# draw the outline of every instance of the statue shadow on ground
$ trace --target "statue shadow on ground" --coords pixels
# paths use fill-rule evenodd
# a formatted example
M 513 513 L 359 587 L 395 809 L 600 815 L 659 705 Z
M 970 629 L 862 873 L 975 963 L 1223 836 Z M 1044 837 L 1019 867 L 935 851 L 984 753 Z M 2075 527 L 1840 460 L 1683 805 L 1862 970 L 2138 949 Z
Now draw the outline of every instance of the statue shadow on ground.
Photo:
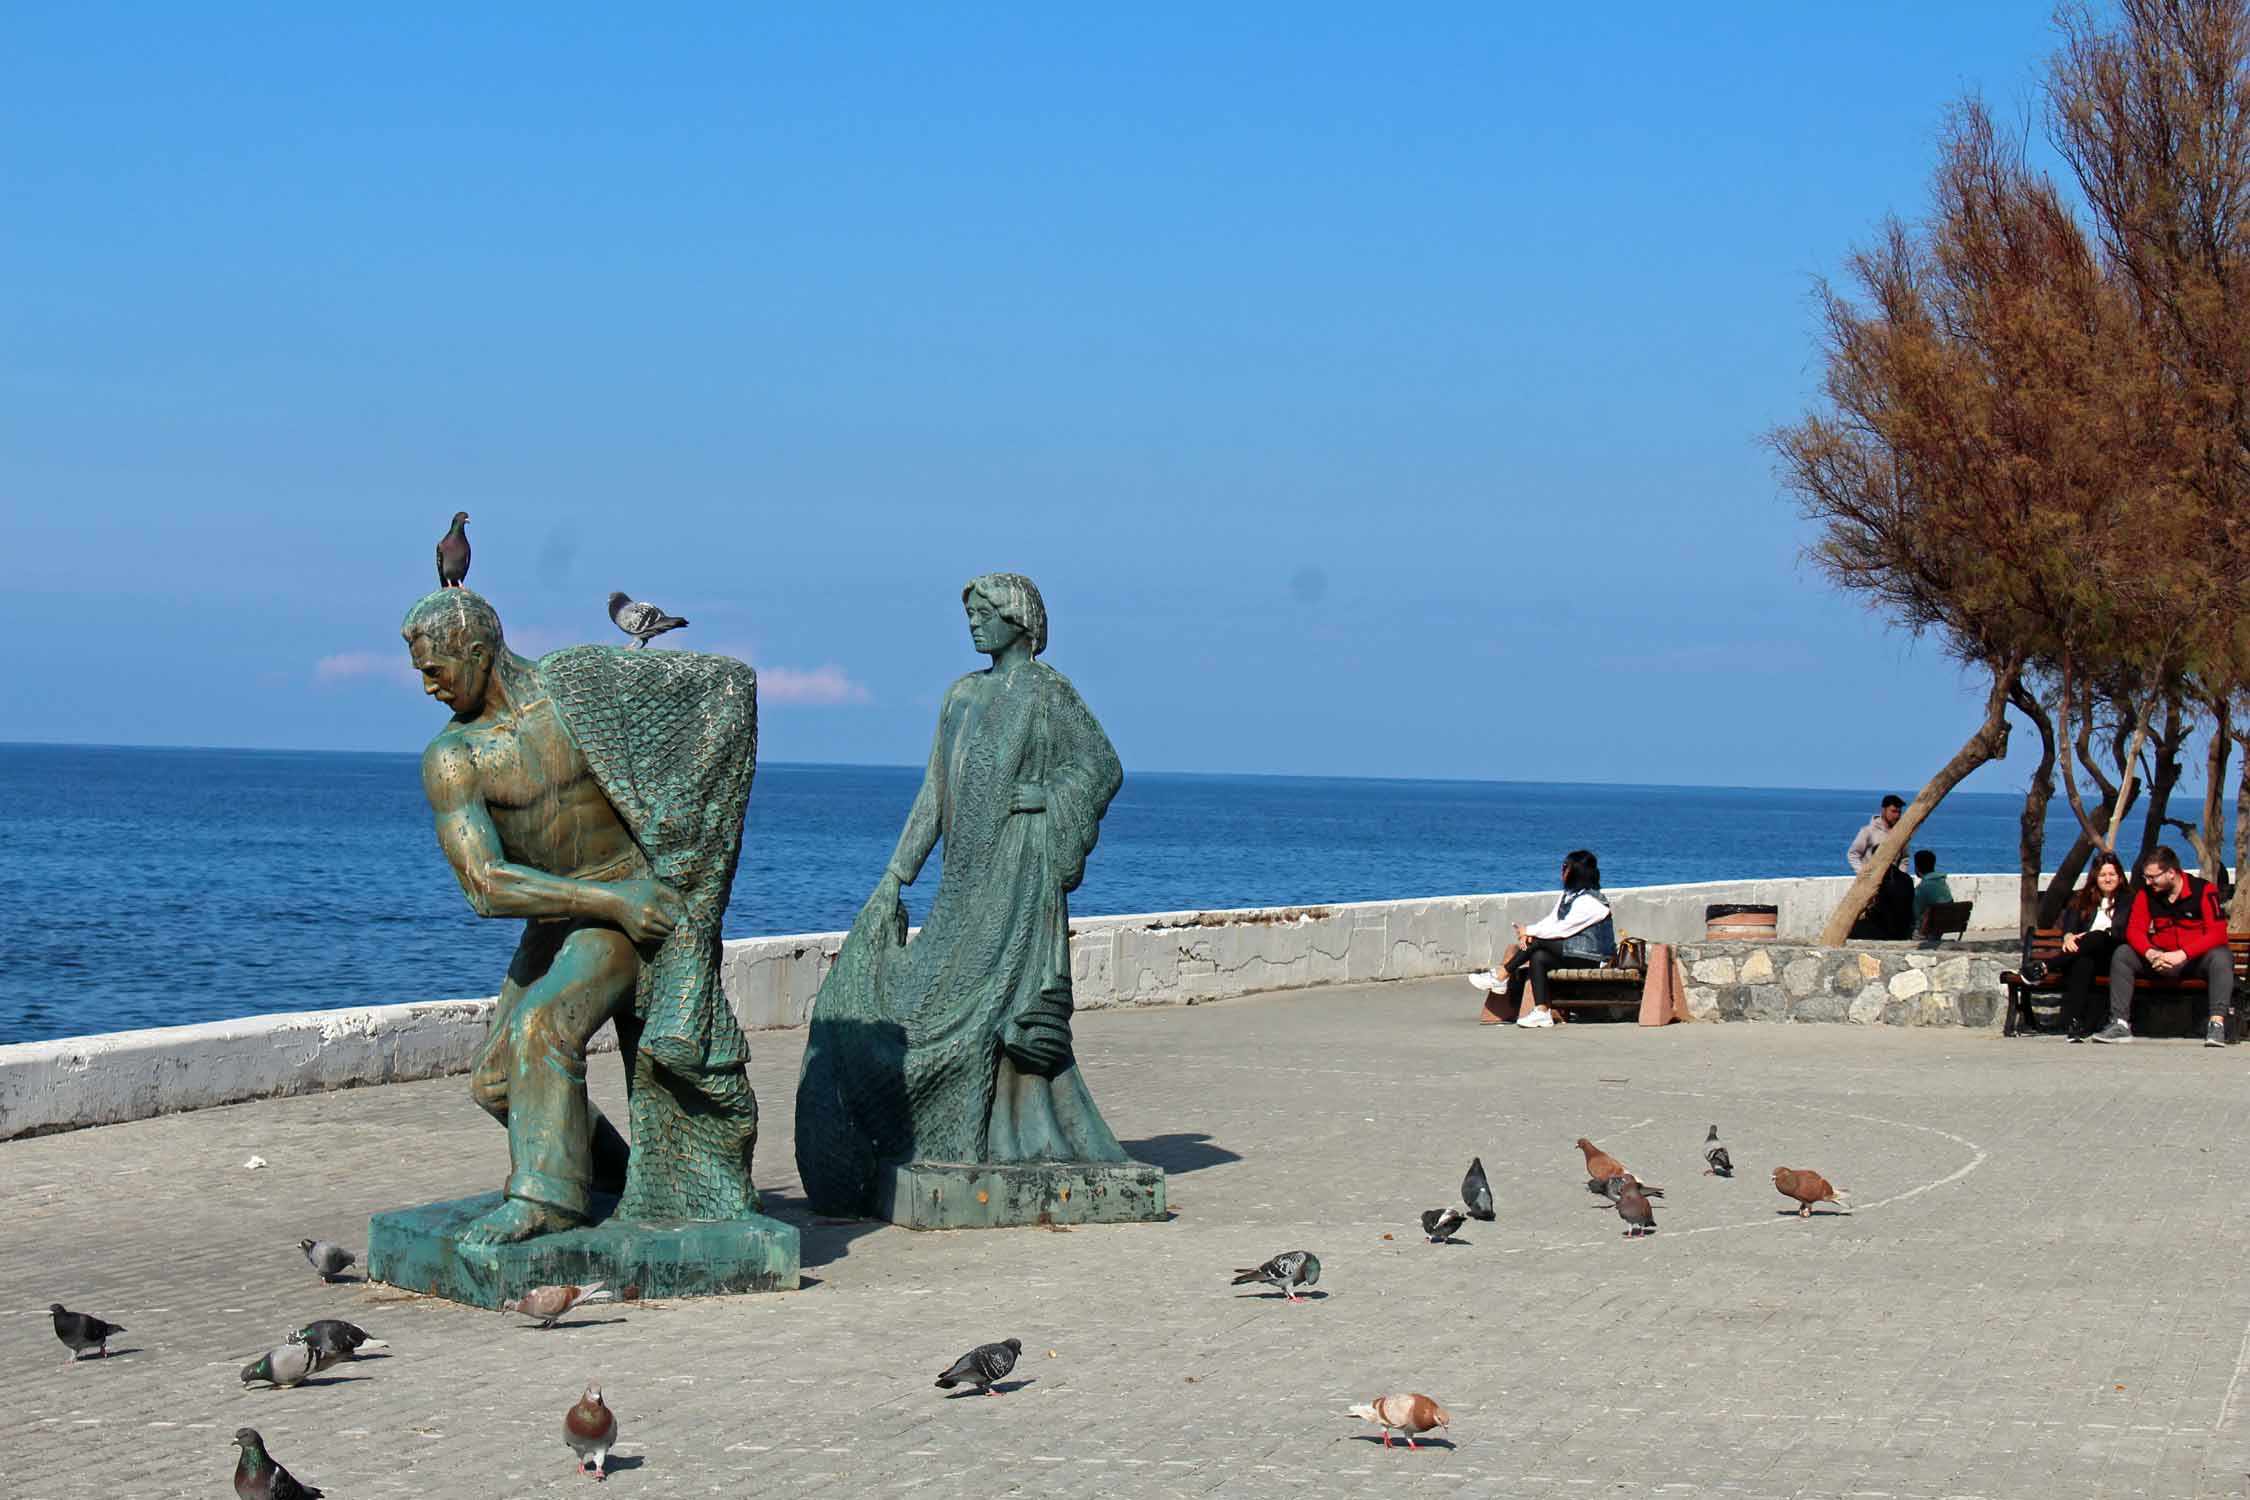
M 1133 1160 L 1162 1168 L 1169 1175 L 1180 1175 L 1242 1159 L 1241 1155 L 1212 1143 L 1212 1136 L 1199 1132 L 1180 1132 L 1134 1140 L 1124 1140 L 1119 1143 Z
M 821 1215 L 805 1198 L 772 1189 L 761 1189 L 761 1211 L 798 1229 L 800 1256 L 800 1287 L 817 1286 L 819 1279 L 802 1272 L 846 1258 L 854 1240 L 891 1226 L 875 1218 L 849 1218 Z

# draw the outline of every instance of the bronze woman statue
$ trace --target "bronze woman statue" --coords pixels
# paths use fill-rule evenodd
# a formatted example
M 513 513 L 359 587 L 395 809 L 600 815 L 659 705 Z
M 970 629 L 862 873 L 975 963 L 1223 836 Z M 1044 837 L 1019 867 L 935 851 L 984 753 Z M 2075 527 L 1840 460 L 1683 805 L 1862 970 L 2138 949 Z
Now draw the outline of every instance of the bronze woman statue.
M 1123 771 L 1110 741 L 1066 678 L 1037 659 L 1047 644 L 1046 610 L 1036 587 L 1022 575 L 995 572 L 972 581 L 962 594 L 973 642 L 992 665 L 956 680 L 944 698 L 926 774 L 890 862 L 817 996 L 798 1098 L 797 1156 L 808 1195 L 820 1212 L 867 1212 L 874 1173 L 888 1163 L 1122 1162 L 1128 1158 L 1096 1109 L 1073 1057 L 1067 896 L 1077 885 Z M 929 917 L 910 944 L 900 897 L 942 838 L 942 873 Z

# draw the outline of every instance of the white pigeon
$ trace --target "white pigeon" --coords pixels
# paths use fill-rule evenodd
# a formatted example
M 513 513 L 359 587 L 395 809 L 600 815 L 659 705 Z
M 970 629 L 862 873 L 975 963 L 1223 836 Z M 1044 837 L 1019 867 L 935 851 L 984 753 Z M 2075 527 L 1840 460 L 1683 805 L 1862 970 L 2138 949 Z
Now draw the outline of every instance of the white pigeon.
M 687 626 L 688 620 L 670 615 L 660 608 L 650 603 L 634 601 L 621 591 L 614 591 L 609 595 L 608 608 L 610 617 L 620 630 L 633 638 L 636 649 L 645 646 L 649 640 L 661 634 Z

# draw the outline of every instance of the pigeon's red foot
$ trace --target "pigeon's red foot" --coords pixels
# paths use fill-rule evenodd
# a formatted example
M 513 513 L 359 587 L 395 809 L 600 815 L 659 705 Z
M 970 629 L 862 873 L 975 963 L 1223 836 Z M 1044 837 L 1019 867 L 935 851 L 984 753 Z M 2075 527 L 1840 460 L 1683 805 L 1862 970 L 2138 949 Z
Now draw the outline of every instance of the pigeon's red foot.
M 1391 1434 L 1389 1430 L 1385 1429 L 1382 1435 L 1383 1446 L 1388 1449 L 1393 1446 Z

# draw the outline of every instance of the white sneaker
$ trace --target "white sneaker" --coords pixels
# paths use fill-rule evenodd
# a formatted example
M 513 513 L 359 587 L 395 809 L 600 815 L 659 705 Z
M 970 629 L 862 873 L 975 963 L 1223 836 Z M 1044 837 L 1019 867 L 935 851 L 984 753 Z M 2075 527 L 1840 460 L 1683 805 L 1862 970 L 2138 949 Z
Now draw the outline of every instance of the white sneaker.
M 1497 993 L 1504 988 L 1504 981 L 1492 970 L 1480 970 L 1471 974 L 1468 979 L 1477 988 L 1488 993 Z
M 1551 1012 L 1545 1009 L 1536 1007 L 1523 1014 L 1514 1024 L 1520 1027 L 1534 1028 L 1551 1027 L 1555 1024 Z

